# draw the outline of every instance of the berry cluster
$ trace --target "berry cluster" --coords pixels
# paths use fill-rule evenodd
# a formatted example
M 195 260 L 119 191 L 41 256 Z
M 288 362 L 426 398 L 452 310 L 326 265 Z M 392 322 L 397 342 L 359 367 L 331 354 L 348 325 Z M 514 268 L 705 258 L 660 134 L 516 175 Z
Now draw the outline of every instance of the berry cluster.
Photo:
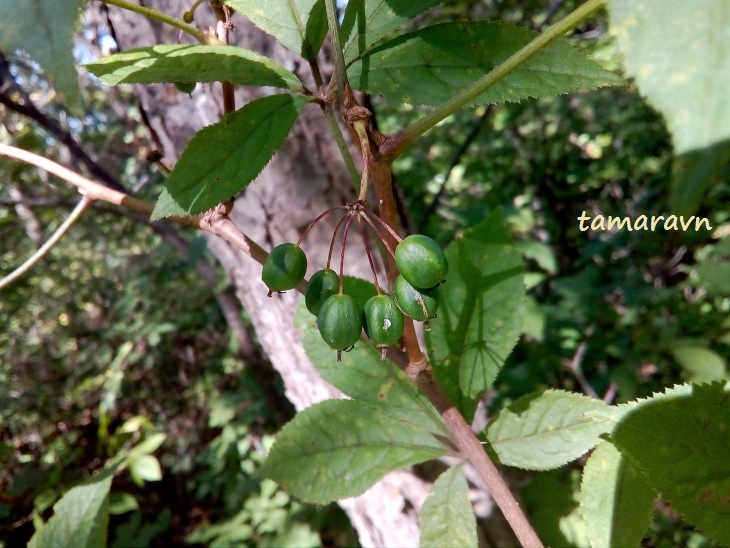
M 396 344 L 402 335 L 405 323 L 404 314 L 418 321 L 426 321 L 434 317 L 439 304 L 439 284 L 443 282 L 448 271 L 448 262 L 443 252 L 436 242 L 427 236 L 416 234 L 402 239 L 379 217 L 368 209 L 364 201 L 358 200 L 349 204 L 331 209 L 317 217 L 305 230 L 297 243 L 284 243 L 274 248 L 263 265 L 262 278 L 269 289 L 269 294 L 293 289 L 303 281 L 307 267 L 307 259 L 300 245 L 307 234 L 317 222 L 333 211 L 343 210 L 345 213 L 337 225 L 332 236 L 326 268 L 316 272 L 310 280 L 305 293 L 305 303 L 308 310 L 317 317 L 317 324 L 323 340 L 337 351 L 339 362 L 342 352 L 351 348 L 360 339 L 362 329 L 376 347 L 381 348 L 384 360 L 387 347 Z M 355 299 L 343 291 L 344 259 L 348 232 L 353 220 L 357 221 L 371 267 L 377 294 L 369 299 L 361 310 Z M 393 296 L 387 295 L 381 291 L 367 239 L 364 225 L 368 225 L 382 242 L 395 261 L 399 274 L 393 286 Z M 339 274 L 330 267 L 337 234 L 344 224 Z M 398 242 L 394 250 L 388 242 L 387 233 Z

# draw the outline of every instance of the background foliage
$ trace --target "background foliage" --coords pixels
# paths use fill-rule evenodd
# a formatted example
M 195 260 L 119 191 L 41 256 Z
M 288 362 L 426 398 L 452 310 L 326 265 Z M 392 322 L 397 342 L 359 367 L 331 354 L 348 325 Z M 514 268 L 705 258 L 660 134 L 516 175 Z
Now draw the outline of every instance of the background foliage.
M 115 457 L 129 467 L 112 485 L 110 545 L 121 546 L 188 542 L 216 545 L 347 545 L 357 542 L 338 508 L 305 506 L 256 473 L 271 445 L 271 436 L 293 412 L 279 399 L 268 398 L 228 335 L 211 287 L 203 285 L 194 270 L 197 260 L 208 255 L 201 243 L 196 256 L 182 258 L 139 221 L 104 210 L 81 221 L 41 265 L 0 297 L 0 536 L 8 546 L 25 543 L 60 495 Z M 495 383 L 480 403 L 488 416 L 534 390 L 560 388 L 625 402 L 686 380 L 709 381 L 726 377 L 730 335 L 727 264 L 728 184 L 713 184 L 697 203 L 697 214 L 707 216 L 725 240 L 690 233 L 580 232 L 576 218 L 584 211 L 609 215 L 665 214 L 672 209 L 668 191 L 677 172 L 664 119 L 630 86 L 462 111 L 440 124 L 396 163 L 395 172 L 407 225 L 446 243 L 499 208 L 526 261 L 527 304 L 524 334 Z M 8 72 L 42 109 L 130 187 L 144 180 L 140 194 L 155 197 L 161 189 L 152 169 L 140 160 L 133 97 L 108 93 L 88 78 L 81 82 L 87 115 L 82 119 L 67 113 L 49 88 L 37 66 L 5 45 Z M 51 183 L 33 170 L 0 159 L 0 223 L 0 273 L 10 272 L 58 224 L 59 212 L 69 209 L 75 192 Z M 542 538 L 550 545 L 587 545 L 587 534 L 578 506 L 580 460 L 573 468 L 520 476 L 525 503 Z M 501 19 L 536 30 L 573 9 L 578 2 L 503 2 L 453 2 L 431 14 L 439 20 Z M 27 118 L 4 108 L 1 140 L 58 158 L 65 153 L 59 139 Z M 671 508 L 660 505 L 644 543 L 704 546 L 711 542 L 682 522 Z M 608 69 L 620 69 L 616 44 L 606 33 L 606 20 L 599 18 L 572 36 L 573 42 Z M 372 97 L 377 123 L 385 133 L 419 117 L 420 110 Z M 464 487 L 443 476 L 439 488 L 462 492 Z M 157 451 L 134 451 L 149 441 L 162 443 Z M 722 163 L 714 181 L 727 181 L 727 166 Z M 313 38 L 300 39 L 289 47 L 301 49 Z M 439 531 L 426 531 L 427 539 L 438 539 Z M 17 207 L 19 195 L 28 207 Z

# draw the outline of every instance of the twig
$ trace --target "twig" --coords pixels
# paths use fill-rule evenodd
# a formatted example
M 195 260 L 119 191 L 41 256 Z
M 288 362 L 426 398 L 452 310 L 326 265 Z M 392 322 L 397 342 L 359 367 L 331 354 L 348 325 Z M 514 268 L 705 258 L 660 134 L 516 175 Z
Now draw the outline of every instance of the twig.
M 95 201 L 85 196 L 79 202 L 66 219 L 43 245 L 21 265 L 12 272 L 0 280 L 0 291 L 8 286 L 24 275 L 48 253 L 60 240 L 68 230 Z
M 330 33 L 335 64 L 334 77 L 336 84 L 339 99 L 343 98 L 345 85 L 347 84 L 347 78 L 346 67 L 339 32 L 339 23 L 335 4 L 335 0 L 325 0 L 325 4 L 327 15 L 328 28 Z
M 583 340 L 578 346 L 571 361 L 564 361 L 563 366 L 574 375 L 584 393 L 592 398 L 598 399 L 599 396 L 590 384 L 582 371 L 581 366 L 587 347 L 587 343 Z

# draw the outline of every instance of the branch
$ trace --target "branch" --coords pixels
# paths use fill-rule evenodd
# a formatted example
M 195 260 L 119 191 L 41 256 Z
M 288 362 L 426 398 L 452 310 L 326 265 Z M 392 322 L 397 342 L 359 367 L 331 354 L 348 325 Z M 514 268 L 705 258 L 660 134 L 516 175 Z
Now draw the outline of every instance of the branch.
M 21 277 L 43 258 L 60 240 L 69 229 L 93 203 L 93 200 L 84 196 L 79 202 L 67 218 L 41 247 L 18 268 L 0 280 L 0 291 Z
M 343 98 L 345 85 L 347 84 L 347 74 L 339 31 L 340 28 L 335 4 L 335 0 L 325 0 L 325 4 L 327 16 L 328 28 L 331 36 L 335 65 L 334 76 L 337 88 L 339 98 Z
M 424 117 L 389 138 L 381 147 L 380 154 L 383 160 L 390 163 L 396 158 L 421 135 L 446 118 L 469 104 L 493 85 L 530 60 L 544 49 L 580 24 L 584 20 L 604 6 L 606 0 L 588 0 L 587 2 L 541 34 L 502 63 L 454 97 L 440 106 Z

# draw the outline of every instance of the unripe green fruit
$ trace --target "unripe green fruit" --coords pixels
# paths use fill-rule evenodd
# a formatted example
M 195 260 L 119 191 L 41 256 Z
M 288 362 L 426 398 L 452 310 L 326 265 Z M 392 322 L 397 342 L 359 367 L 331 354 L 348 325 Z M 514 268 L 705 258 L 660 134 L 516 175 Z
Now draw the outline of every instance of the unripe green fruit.
M 193 22 L 194 18 L 194 14 L 190 11 L 186 11 L 183 15 L 183 20 L 184 22 L 189 24 Z
M 400 274 L 414 287 L 421 289 L 432 288 L 444 281 L 448 270 L 448 262 L 444 253 L 440 247 L 432 238 L 419 234 L 415 234 L 407 237 L 398 244 L 395 250 L 395 261 Z
M 283 291 L 295 288 L 304 278 L 307 267 L 307 261 L 306 256 L 303 251 L 299 247 L 292 243 L 284 243 L 274 248 L 267 258 L 263 266 L 262 275 L 262 279 L 269 289 L 269 296 L 274 292 Z
M 305 296 L 305 303 L 308 310 L 316 316 L 327 299 L 339 292 L 339 276 L 333 269 L 324 269 L 316 272 L 310 279 Z
M 362 329 L 361 311 L 354 299 L 348 295 L 337 294 L 328 298 L 322 306 L 317 317 L 318 328 L 323 339 L 328 345 L 338 351 L 338 362 L 341 352 L 351 347 L 359 340 Z
M 427 289 L 417 289 L 405 280 L 403 276 L 398 276 L 394 284 L 393 293 L 398 306 L 402 312 L 417 321 L 425 321 L 431 318 L 435 317 L 439 304 L 439 292 L 438 287 Z
M 379 348 L 383 348 L 394 344 L 401 338 L 404 328 L 404 316 L 397 306 L 394 300 L 388 295 L 379 295 L 370 298 L 364 305 L 365 331 L 374 344 Z

